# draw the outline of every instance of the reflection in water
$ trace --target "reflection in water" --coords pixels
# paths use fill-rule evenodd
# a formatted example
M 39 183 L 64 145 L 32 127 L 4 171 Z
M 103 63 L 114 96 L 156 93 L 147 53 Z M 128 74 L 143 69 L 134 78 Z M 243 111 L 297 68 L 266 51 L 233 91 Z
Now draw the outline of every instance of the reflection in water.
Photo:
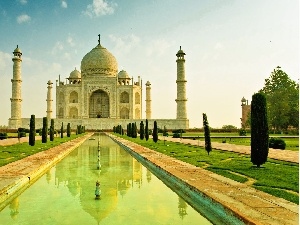
M 17 219 L 19 213 L 18 209 L 19 211 L 19 199 L 17 196 L 16 198 L 12 200 L 9 206 L 10 210 L 11 208 L 10 214 L 11 218 L 15 220 Z
M 98 138 L 95 140 L 88 140 L 72 152 L 22 194 L 21 196 L 16 198 L 10 203 L 9 207 L 11 218 L 6 218 L 6 213 L 7 207 L 0 212 L 0 221 L 4 224 L 92 224 L 139 224 L 210 224 L 208 221 L 186 204 L 184 200 L 180 198 L 166 186 L 127 152 L 109 138 L 105 136 L 99 136 L 100 148 L 100 153 L 98 150 Z M 99 190 L 101 196 L 99 200 L 95 200 L 95 182 L 100 181 Z M 97 168 L 100 162 L 101 170 Z M 143 183 L 143 179 L 148 181 Z M 19 205 L 19 201 L 24 203 Z
M 187 214 L 186 210 L 187 208 L 187 203 L 180 197 L 178 197 L 178 207 L 179 211 L 178 213 L 181 219 L 183 219 Z

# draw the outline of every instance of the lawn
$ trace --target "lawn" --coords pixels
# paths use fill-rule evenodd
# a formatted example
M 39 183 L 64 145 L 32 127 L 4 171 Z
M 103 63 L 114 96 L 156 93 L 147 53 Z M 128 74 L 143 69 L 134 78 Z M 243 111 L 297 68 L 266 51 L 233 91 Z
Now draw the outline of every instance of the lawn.
M 53 142 L 49 141 L 49 138 L 47 142 L 48 143 L 42 143 L 41 140 L 36 140 L 35 145 L 36 146 L 31 146 L 26 142 L 8 146 L 0 146 L 0 166 L 3 166 L 7 164 L 21 159 L 34 154 L 51 148 L 58 145 L 76 138 L 85 134 L 76 135 L 71 133 L 71 137 L 66 137 L 62 138 L 58 137 L 55 137 Z
M 248 133 L 248 136 L 239 138 L 240 137 L 235 138 L 236 136 L 240 136 L 236 133 L 211 133 L 211 141 L 214 142 L 224 143 L 224 142 L 232 144 L 243 145 L 251 146 L 250 145 L 250 141 L 251 137 Z M 287 138 L 281 138 L 285 141 L 286 145 L 286 149 L 298 151 L 299 149 L 299 137 L 291 137 Z M 204 141 L 204 133 L 200 133 L 188 132 L 186 133 L 182 133 L 182 137 L 195 137 L 198 141 L 198 136 L 200 141 Z M 291 135 L 271 134 L 270 133 L 270 137 L 290 136 L 294 136 L 292 135 Z M 173 133 L 168 134 L 171 136 L 172 134 Z
M 253 166 L 250 160 L 250 156 L 231 152 L 216 150 L 215 149 L 208 155 L 204 148 L 196 146 L 182 144 L 180 143 L 169 142 L 159 141 L 155 144 L 151 138 L 147 141 L 136 138 L 130 138 L 125 135 L 121 138 L 127 139 L 141 145 L 156 151 L 205 169 L 242 183 L 246 183 L 255 188 L 271 194 L 275 196 L 280 197 L 297 204 L 299 203 L 299 196 L 298 192 L 299 188 L 299 164 L 270 159 L 260 168 Z

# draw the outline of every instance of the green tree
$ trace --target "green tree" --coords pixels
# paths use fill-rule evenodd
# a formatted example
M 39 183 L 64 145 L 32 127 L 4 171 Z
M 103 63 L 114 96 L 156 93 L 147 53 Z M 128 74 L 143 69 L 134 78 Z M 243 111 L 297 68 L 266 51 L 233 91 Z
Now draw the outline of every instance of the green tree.
M 205 142 L 205 148 L 209 156 L 210 151 L 212 151 L 211 141 L 210 134 L 210 129 L 206 114 L 204 112 L 203 115 L 203 126 L 204 130 Z
M 42 134 L 42 143 L 47 143 L 48 128 L 48 124 L 47 117 L 43 117 L 43 121 Z
M 288 126 L 299 127 L 299 84 L 289 78 L 289 77 L 279 66 L 275 69 L 274 69 L 269 78 L 265 79 L 265 84 L 263 88 L 258 92 L 264 93 L 267 101 L 268 119 L 269 124 L 273 129 L 278 130 L 287 130 Z
M 63 134 L 64 128 L 63 127 L 63 123 L 62 121 L 61 128 L 61 133 L 60 134 L 61 138 L 63 138 Z
M 71 135 L 71 127 L 69 122 L 67 125 L 67 137 L 70 137 Z
M 31 115 L 30 121 L 30 125 L 29 140 L 29 144 L 30 146 L 34 146 L 35 144 L 35 137 L 36 133 L 35 126 L 35 115 Z
M 50 130 L 50 141 L 54 141 L 54 119 L 51 119 Z
M 258 167 L 263 164 L 267 161 L 268 152 L 269 148 L 269 137 L 268 128 L 267 109 L 267 105 L 265 96 L 261 93 L 257 93 L 252 96 L 251 109 L 251 162 Z
M 158 122 L 154 121 L 154 126 L 152 135 L 153 137 L 153 141 L 156 143 L 158 140 L 158 132 L 157 123 Z
M 132 124 L 132 138 L 137 138 L 137 127 L 135 122 L 133 123 Z
M 143 140 L 144 138 L 144 125 L 143 121 L 141 121 L 140 126 L 140 139 Z
M 146 118 L 145 132 L 145 138 L 147 142 L 149 138 L 149 130 L 148 125 L 148 121 Z
M 128 131 L 127 132 L 129 137 L 132 137 L 132 125 L 130 122 L 128 125 Z

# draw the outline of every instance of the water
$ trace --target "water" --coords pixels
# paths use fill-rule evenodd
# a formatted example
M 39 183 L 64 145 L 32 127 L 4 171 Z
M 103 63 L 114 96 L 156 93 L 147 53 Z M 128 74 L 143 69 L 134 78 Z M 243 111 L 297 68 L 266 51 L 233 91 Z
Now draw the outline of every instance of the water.
M 97 170 L 98 162 L 98 137 L 94 140 L 87 140 L 78 148 L 46 173 L 29 188 L 9 203 L 0 213 L 0 224 L 73 224 L 110 224 L 114 225 L 121 224 L 165 224 L 204 224 L 212 224 L 196 211 L 175 193 L 136 160 L 128 153 L 106 136 L 100 136 L 100 158 L 101 170 Z M 95 195 L 96 181 L 100 181 L 101 196 L 101 200 L 95 200 Z

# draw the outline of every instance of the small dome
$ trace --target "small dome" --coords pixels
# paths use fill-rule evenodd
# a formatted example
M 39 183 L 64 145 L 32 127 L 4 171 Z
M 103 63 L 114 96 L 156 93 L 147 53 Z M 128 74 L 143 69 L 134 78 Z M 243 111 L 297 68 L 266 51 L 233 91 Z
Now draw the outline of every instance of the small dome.
M 246 99 L 243 97 L 241 100 L 241 102 L 246 102 Z
M 22 54 L 21 51 L 21 50 L 18 46 L 17 44 L 17 47 L 14 51 L 13 53 L 15 54 L 18 53 Z
M 81 69 L 82 73 L 93 74 L 103 74 L 109 76 L 116 76 L 116 75 L 118 71 L 118 66 L 116 58 L 105 48 L 103 47 L 99 44 L 88 53 L 84 56 L 81 62 Z
M 151 84 L 148 80 L 145 85 L 148 86 L 152 85 Z
M 81 78 L 81 74 L 75 67 L 75 71 L 74 69 L 70 74 L 69 79 L 80 79 Z
M 121 79 L 131 79 L 129 75 L 126 71 L 122 70 L 118 73 L 118 78 Z
M 183 55 L 185 55 L 184 51 L 181 49 L 181 47 L 180 45 L 180 50 L 177 52 L 176 56 Z

